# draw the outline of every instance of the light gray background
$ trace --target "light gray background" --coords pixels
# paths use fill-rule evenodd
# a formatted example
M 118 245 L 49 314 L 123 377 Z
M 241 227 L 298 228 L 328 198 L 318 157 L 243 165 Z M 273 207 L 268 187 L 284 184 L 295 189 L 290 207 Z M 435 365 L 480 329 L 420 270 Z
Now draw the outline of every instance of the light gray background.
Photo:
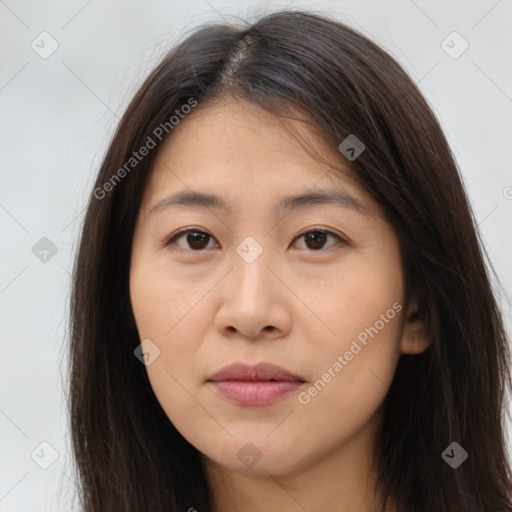
M 2 316 L 2 357 L 0 361 L 0 430 L 1 434 L 0 511 L 73 511 L 74 486 L 71 477 L 65 405 L 67 327 L 70 270 L 89 190 L 117 121 L 142 80 L 168 49 L 187 30 L 201 22 L 236 15 L 244 18 L 284 7 L 302 7 L 331 12 L 390 51 L 411 74 L 434 109 L 446 133 L 466 183 L 485 243 L 505 291 L 512 291 L 511 241 L 512 199 L 511 147 L 512 137 L 512 71 L 508 54 L 512 44 L 512 9 L 511 0 L 453 1 L 398 0 L 388 1 L 257 2 L 228 0 L 152 1 L 79 0 L 56 2 L 0 0 L 0 153 L 2 157 L 0 199 L 1 242 L 0 297 Z M 469 48 L 456 60 L 446 53 L 441 43 L 455 30 L 469 43 Z M 45 263 L 39 260 L 31 250 L 42 237 L 48 237 L 59 251 Z M 58 42 L 58 49 L 44 60 L 30 45 L 39 44 L 44 30 Z M 59 455 L 49 469 L 43 469 L 32 459 L 50 461 L 51 449 L 40 442 L 48 442 Z M 504 306 L 509 333 L 512 319 L 509 306 Z

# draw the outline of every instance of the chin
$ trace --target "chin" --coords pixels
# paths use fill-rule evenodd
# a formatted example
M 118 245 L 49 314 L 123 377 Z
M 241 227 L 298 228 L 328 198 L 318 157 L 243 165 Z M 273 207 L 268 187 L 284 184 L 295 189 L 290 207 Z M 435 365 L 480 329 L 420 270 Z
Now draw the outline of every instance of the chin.
M 230 470 L 256 475 L 273 475 L 278 476 L 292 473 L 303 468 L 309 461 L 315 459 L 310 454 L 298 452 L 297 447 L 293 442 L 276 439 L 272 440 L 264 437 L 269 433 L 267 432 L 262 436 L 242 436 L 231 439 L 227 442 L 211 444 L 204 450 L 199 447 L 200 451 L 209 459 L 215 463 Z

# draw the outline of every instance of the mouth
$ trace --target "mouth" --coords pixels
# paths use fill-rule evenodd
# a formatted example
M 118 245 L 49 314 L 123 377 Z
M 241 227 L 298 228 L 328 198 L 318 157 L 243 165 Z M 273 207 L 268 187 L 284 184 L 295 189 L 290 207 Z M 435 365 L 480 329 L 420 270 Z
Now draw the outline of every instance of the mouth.
M 235 363 L 225 367 L 208 378 L 206 382 L 210 385 L 222 396 L 229 401 L 238 405 L 248 405 L 253 406 L 270 404 L 292 393 L 306 382 L 303 378 L 285 369 L 270 363 L 262 363 L 255 365 L 249 365 L 241 363 Z

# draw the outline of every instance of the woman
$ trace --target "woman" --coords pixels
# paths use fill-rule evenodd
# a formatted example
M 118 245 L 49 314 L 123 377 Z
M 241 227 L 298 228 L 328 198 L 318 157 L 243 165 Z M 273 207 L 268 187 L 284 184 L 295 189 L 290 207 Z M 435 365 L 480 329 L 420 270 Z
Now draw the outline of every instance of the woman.
M 510 384 L 508 343 L 466 194 L 452 155 L 437 120 L 411 79 L 387 53 L 351 28 L 326 17 L 296 10 L 271 14 L 245 28 L 220 25 L 202 26 L 169 53 L 137 92 L 122 119 L 101 166 L 88 207 L 74 271 L 70 401 L 71 428 L 83 510 L 178 511 L 340 510 L 361 511 L 511 511 L 511 478 L 502 425 L 504 392 Z

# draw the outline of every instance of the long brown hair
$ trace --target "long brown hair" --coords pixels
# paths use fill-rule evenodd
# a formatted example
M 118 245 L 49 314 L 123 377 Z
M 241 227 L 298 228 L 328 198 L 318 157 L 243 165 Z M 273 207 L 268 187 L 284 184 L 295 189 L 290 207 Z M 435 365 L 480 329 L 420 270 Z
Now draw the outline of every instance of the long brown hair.
M 350 134 L 355 134 L 367 147 L 350 165 L 355 177 L 379 203 L 400 239 L 407 293 L 416 295 L 432 343 L 421 355 L 402 355 L 386 400 L 384 419 L 378 441 L 379 488 L 384 502 L 393 498 L 400 512 L 511 511 L 511 475 L 504 439 L 504 392 L 510 388 L 509 351 L 502 318 L 492 286 L 488 262 L 455 160 L 433 112 L 409 76 L 389 54 L 355 30 L 324 15 L 298 11 L 280 11 L 240 27 L 221 23 L 200 27 L 170 51 L 137 92 L 121 120 L 105 156 L 90 197 L 74 268 L 71 306 L 70 386 L 69 395 L 72 444 L 83 512 L 116 511 L 211 511 L 211 494 L 198 451 L 183 438 L 167 418 L 152 391 L 144 365 L 133 355 L 140 343 L 129 298 L 130 257 L 135 221 L 158 147 L 129 167 L 125 166 L 150 136 L 157 145 L 172 133 L 168 119 L 192 98 L 199 103 L 225 95 L 236 95 L 282 116 L 292 110 L 303 112 L 326 143 L 335 149 Z M 468 458 L 454 470 L 441 455 L 455 441 L 468 453 Z M 167 129 L 157 138 L 154 129 L 167 123 Z M 347 163 L 340 151 L 337 157 Z

